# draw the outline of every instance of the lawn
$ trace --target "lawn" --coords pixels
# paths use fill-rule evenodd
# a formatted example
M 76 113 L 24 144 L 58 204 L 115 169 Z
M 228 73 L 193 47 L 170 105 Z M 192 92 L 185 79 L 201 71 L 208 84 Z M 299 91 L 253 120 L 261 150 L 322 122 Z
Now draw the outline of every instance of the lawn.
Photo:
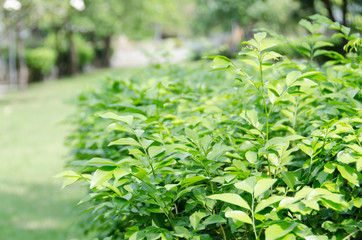
M 107 75 L 125 74 L 131 71 L 119 70 L 103 70 L 57 81 L 33 84 L 27 91 L 9 93 L 4 96 L 0 97 L 0 219 L 0 239 L 12 240 L 67 239 L 74 239 L 81 235 L 81 228 L 76 223 L 83 208 L 76 204 L 82 196 L 86 193 L 86 189 L 79 185 L 61 190 L 62 180 L 52 177 L 61 171 L 64 165 L 67 149 L 64 145 L 64 139 L 71 128 L 62 122 L 74 109 L 69 100 L 78 92 Z

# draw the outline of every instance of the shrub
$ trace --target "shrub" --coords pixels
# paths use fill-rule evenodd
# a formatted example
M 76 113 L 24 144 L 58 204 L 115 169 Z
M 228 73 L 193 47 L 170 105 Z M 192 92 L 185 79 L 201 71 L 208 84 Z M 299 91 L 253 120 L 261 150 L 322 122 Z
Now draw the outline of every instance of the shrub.
M 234 62 L 223 56 L 213 56 L 212 70 L 227 70 L 208 73 L 200 63 L 187 67 L 173 66 L 150 70 L 130 79 L 108 79 L 101 85 L 80 95 L 78 99 L 79 111 L 74 115 L 73 124 L 77 127 L 67 142 L 73 147 L 73 158 L 69 163 L 69 169 L 58 176 L 67 177 L 64 186 L 80 181 L 88 183 L 90 187 L 89 195 L 81 201 L 90 203 L 89 210 L 94 217 L 87 231 L 95 231 L 100 239 L 344 239 L 361 237 L 361 192 L 359 187 L 362 155 L 361 140 L 361 79 L 360 37 L 356 34 L 351 34 L 349 29 L 320 16 L 316 15 L 300 22 L 310 33 L 311 42 L 297 47 L 306 57 L 306 61 L 292 61 L 271 50 L 274 45 L 267 38 L 267 33 L 257 33 L 251 41 L 244 42 L 245 47 L 240 53 L 240 62 Z M 348 42 L 346 56 L 324 49 L 327 44 L 320 40 L 320 34 L 316 32 L 324 26 L 339 30 L 335 37 L 344 37 Z M 312 60 L 318 55 L 328 56 L 330 60 L 320 67 Z
M 39 48 L 27 49 L 26 52 L 25 57 L 27 66 L 28 66 L 30 73 L 30 80 L 37 81 L 44 77 L 45 75 L 49 73 L 54 66 L 55 66 L 57 57 L 56 51 L 50 48 L 42 47 L 37 47 Z

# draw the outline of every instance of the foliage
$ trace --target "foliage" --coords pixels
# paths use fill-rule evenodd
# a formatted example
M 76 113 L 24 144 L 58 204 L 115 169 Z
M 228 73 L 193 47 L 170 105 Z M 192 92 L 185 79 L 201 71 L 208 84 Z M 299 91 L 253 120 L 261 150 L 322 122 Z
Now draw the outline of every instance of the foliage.
M 43 74 L 47 74 L 55 65 L 56 60 L 57 56 L 55 51 L 53 49 L 44 47 L 38 47 L 40 48 L 28 49 L 26 51 L 26 62 L 29 68 L 32 68 L 38 70 Z
M 267 37 L 265 32 L 255 34 L 253 39 L 242 43 L 246 46 L 240 51 L 240 61 L 234 62 L 223 56 L 213 56 L 212 70 L 226 70 L 209 73 L 199 63 L 190 67 L 172 66 L 149 70 L 131 79 L 108 79 L 92 90 L 83 93 L 78 97 L 79 110 L 73 119 L 76 129 L 67 141 L 73 148 L 69 169 L 58 175 L 66 178 L 64 186 L 80 181 L 88 183 L 91 191 L 81 202 L 91 203 L 89 210 L 94 217 L 87 231 L 96 231 L 100 239 L 342 239 L 361 237 L 361 193 L 360 186 L 362 165 L 361 96 L 361 39 L 359 34 L 351 34 L 350 29 L 315 14 L 310 20 L 303 20 L 299 23 L 311 33 L 307 39 L 294 47 L 306 57 L 305 61 L 293 61 L 272 50 L 276 41 Z M 346 39 L 346 56 L 327 49 L 331 45 L 321 40 L 319 30 L 325 26 L 339 31 L 335 36 Z M 325 55 L 330 60 L 319 66 L 314 60 L 317 55 Z

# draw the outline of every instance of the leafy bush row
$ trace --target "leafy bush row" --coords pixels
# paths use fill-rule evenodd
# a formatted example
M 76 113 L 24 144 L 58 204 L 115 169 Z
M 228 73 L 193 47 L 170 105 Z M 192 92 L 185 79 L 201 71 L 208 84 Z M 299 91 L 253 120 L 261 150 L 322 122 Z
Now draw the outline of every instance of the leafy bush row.
M 256 33 L 240 52 L 240 61 L 234 61 L 222 56 L 213 56 L 212 69 L 226 71 L 208 72 L 200 62 L 187 67 L 173 66 L 149 69 L 136 77 L 128 79 L 109 79 L 92 90 L 82 93 L 78 98 L 79 110 L 73 118 L 76 129 L 67 141 L 73 148 L 69 169 L 59 175 L 66 177 L 64 187 L 78 181 L 89 183 L 90 193 L 80 202 L 88 202 L 91 214 L 94 218 L 86 231 L 96 232 L 98 239 L 346 239 L 361 237 L 361 191 L 360 187 L 362 165 L 361 94 L 360 86 L 362 81 L 361 48 L 361 37 L 357 34 L 351 34 L 349 29 L 320 16 L 316 15 L 300 22 L 310 33 L 298 46 L 273 33 L 269 33 L 293 47 L 306 57 L 306 61 L 292 61 L 271 50 L 275 45 L 275 39 L 267 38 L 267 33 Z M 339 31 L 333 37 L 344 39 L 346 55 L 328 49 L 330 43 L 322 41 L 323 37 L 320 33 L 325 27 Z M 314 58 L 322 55 L 330 59 L 321 66 L 315 63 Z

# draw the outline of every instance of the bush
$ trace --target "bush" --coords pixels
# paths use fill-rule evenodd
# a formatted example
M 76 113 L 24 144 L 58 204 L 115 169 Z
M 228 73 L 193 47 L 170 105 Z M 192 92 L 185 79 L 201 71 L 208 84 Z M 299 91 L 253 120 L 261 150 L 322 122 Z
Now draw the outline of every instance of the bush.
M 30 72 L 30 80 L 35 80 L 35 81 L 39 80 L 51 71 L 51 69 L 55 66 L 57 57 L 56 51 L 50 48 L 40 47 L 39 48 L 27 49 L 26 52 L 25 56 L 26 62 Z
M 227 71 L 208 73 L 203 65 L 195 63 L 187 67 L 173 66 L 150 69 L 131 79 L 108 79 L 91 91 L 85 92 L 78 97 L 79 111 L 72 117 L 76 128 L 67 143 L 73 148 L 69 169 L 59 175 L 67 178 L 63 186 L 79 181 L 89 184 L 90 194 L 81 201 L 90 203 L 89 211 L 93 217 L 86 232 L 95 232 L 100 239 L 344 239 L 351 237 L 361 238 L 361 191 L 359 187 L 361 179 L 361 137 L 361 78 L 360 37 L 349 33 L 349 29 L 331 22 L 320 16 L 313 16 L 312 21 L 302 20 L 301 25 L 307 28 L 314 40 L 311 44 L 297 47 L 308 58 L 300 62 L 292 61 L 271 50 L 272 44 L 266 40 L 266 33 L 257 33 L 252 40 L 244 43 L 246 47 L 240 53 L 242 60 L 236 63 L 223 56 L 213 56 L 212 69 Z M 323 49 L 326 45 L 315 31 L 325 25 L 340 31 L 337 36 L 346 38 L 349 46 L 356 46 L 345 50 L 350 52 L 345 56 Z M 320 67 L 312 60 L 317 54 L 327 56 L 330 60 Z
M 95 53 L 95 52 L 91 44 L 79 36 L 77 34 L 74 38 L 75 45 L 77 53 L 78 63 L 79 67 L 82 68 L 86 65 L 92 63 L 94 59 Z

